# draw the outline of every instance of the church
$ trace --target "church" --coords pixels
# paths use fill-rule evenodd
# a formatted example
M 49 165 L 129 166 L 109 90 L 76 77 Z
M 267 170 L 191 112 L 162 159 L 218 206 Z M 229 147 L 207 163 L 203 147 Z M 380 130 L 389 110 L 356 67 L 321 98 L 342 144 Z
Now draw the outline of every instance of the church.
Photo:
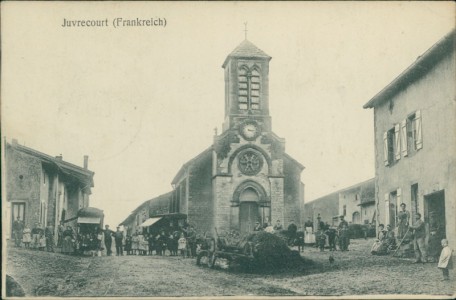
M 172 181 L 173 190 L 170 194 L 168 218 L 173 215 L 180 216 L 176 221 L 182 222 L 182 216 L 200 232 L 236 230 L 242 233 L 252 231 L 257 221 L 263 224 L 267 222 L 274 224 L 279 220 L 286 227 L 292 221 L 299 227 L 301 223 L 301 215 L 304 204 L 304 186 L 300 179 L 304 166 L 285 153 L 285 139 L 274 134 L 269 109 L 269 64 L 271 57 L 246 39 L 229 54 L 222 65 L 225 75 L 225 117 L 221 134 L 215 134 L 213 144 L 182 166 Z M 150 218 L 157 217 L 150 214 Z

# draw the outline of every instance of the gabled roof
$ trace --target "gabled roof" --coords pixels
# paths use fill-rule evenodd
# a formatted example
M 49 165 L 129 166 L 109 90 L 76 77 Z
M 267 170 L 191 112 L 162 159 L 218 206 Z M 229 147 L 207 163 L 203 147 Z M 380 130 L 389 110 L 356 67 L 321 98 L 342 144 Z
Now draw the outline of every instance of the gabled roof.
M 12 144 L 7 143 L 6 146 L 11 147 L 16 150 L 35 157 L 39 159 L 43 162 L 55 167 L 61 172 L 65 174 L 73 177 L 77 179 L 90 185 L 90 187 L 94 187 L 93 177 L 95 173 L 89 170 L 70 163 L 57 158 L 38 151 L 34 149 L 12 142 L 14 143 Z
M 210 147 L 205 150 L 190 160 L 184 164 L 175 176 L 172 181 L 171 184 L 174 184 L 178 182 L 180 178 L 188 167 L 189 167 L 196 163 L 201 159 L 207 154 L 212 152 L 213 148 L 211 145 Z
M 227 57 L 224 62 L 222 67 L 225 67 L 230 58 L 234 57 L 239 58 L 259 58 L 269 60 L 272 58 L 268 55 L 262 50 L 246 39 L 233 50 Z
M 381 104 L 385 101 L 392 98 L 398 93 L 430 71 L 441 60 L 455 50 L 455 30 L 453 30 L 430 48 L 409 67 L 404 71 L 388 85 L 364 105 L 363 108 L 372 108 Z
M 119 224 L 119 226 L 128 224 L 129 223 L 134 219 L 137 212 L 143 209 L 147 206 L 149 206 L 156 202 L 164 201 L 168 201 L 172 194 L 172 192 L 171 191 L 166 193 L 145 201 L 132 211 L 128 217 L 123 221 Z

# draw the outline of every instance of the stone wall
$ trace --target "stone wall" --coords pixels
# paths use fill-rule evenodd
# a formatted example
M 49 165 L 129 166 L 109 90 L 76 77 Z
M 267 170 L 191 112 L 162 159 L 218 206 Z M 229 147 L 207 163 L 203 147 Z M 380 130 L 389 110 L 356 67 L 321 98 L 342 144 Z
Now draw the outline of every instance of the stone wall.
M 212 196 L 212 155 L 210 151 L 209 153 L 191 167 L 188 180 L 188 213 L 187 215 L 189 224 L 193 225 L 198 232 L 213 231 L 214 206 Z
M 6 191 L 7 201 L 10 202 L 10 206 L 12 209 L 14 203 L 25 203 L 25 223 L 32 227 L 37 222 L 39 222 L 40 200 L 40 186 L 42 171 L 41 161 L 34 157 L 16 150 L 11 145 L 7 144 L 6 147 Z M 11 219 L 11 211 L 8 211 L 9 217 Z M 11 226 L 12 219 L 8 225 Z

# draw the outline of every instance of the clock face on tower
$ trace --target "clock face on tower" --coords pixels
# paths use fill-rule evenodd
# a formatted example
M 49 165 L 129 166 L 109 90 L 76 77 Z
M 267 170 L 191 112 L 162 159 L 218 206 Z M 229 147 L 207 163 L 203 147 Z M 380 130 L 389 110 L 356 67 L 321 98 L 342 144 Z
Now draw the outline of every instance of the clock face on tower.
M 241 124 L 240 129 L 240 134 L 247 140 L 251 141 L 256 139 L 260 133 L 259 125 L 254 121 L 248 121 Z

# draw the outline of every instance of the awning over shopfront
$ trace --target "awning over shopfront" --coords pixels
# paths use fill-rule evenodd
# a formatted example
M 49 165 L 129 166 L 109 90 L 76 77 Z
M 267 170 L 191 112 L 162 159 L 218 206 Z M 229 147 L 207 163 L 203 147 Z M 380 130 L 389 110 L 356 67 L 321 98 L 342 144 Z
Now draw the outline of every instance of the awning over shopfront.
M 153 218 L 150 218 L 143 222 L 140 226 L 143 227 L 148 227 L 154 224 L 159 221 L 159 220 L 163 218 L 161 217 L 157 217 Z
M 97 217 L 78 217 L 77 222 L 80 224 L 100 224 L 101 218 Z

